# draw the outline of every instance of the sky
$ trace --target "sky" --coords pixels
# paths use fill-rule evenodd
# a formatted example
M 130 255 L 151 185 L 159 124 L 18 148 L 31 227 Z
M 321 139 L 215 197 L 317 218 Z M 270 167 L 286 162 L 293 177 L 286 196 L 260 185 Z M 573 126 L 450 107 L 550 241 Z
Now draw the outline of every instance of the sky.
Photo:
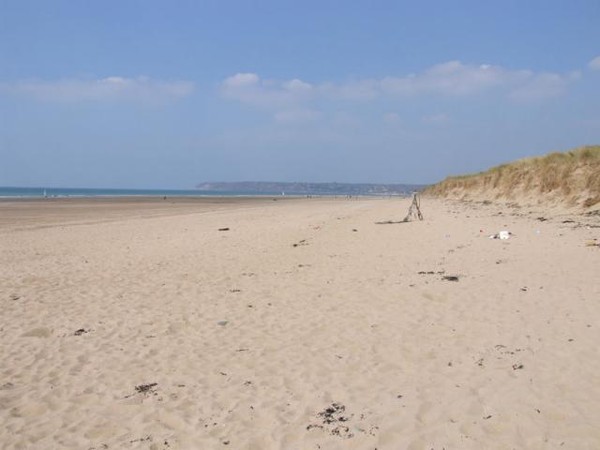
M 93 2 L 50 0 L 0 0 L 0 186 L 155 188 L 187 189 L 206 181 L 290 181 L 380 183 L 432 183 L 451 175 L 475 172 L 516 159 L 600 143 L 600 0 L 462 1 L 183 1 L 128 0 Z

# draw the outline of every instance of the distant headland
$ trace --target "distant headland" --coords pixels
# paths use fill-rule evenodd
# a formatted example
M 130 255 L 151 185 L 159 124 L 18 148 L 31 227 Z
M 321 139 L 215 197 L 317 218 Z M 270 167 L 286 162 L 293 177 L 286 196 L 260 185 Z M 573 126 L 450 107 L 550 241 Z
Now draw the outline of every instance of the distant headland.
M 245 193 L 249 195 L 271 195 L 275 194 L 298 195 L 380 195 L 384 196 L 391 195 L 409 195 L 411 192 L 423 190 L 427 185 L 409 184 L 382 184 L 360 183 L 339 183 L 335 182 L 323 183 L 297 182 L 254 182 L 246 181 L 244 182 L 205 182 L 199 183 L 195 188 L 201 191 L 222 192 L 232 192 Z

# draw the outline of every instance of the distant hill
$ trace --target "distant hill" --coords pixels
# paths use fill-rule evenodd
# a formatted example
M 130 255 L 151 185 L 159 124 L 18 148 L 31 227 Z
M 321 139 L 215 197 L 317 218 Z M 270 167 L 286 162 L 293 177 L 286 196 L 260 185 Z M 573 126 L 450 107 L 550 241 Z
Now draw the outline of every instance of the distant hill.
M 589 208 L 600 204 L 600 146 L 586 146 L 562 153 L 556 152 L 540 157 L 529 158 L 498 166 L 478 174 L 450 177 L 425 189 L 423 193 L 448 198 L 471 200 L 502 200 L 520 203 L 547 204 L 551 203 Z
M 295 182 L 203 182 L 196 186 L 197 190 L 216 192 L 245 194 L 250 195 L 281 195 L 282 192 L 288 195 L 402 195 L 407 195 L 416 190 L 422 190 L 426 185 L 394 184 L 365 184 L 343 183 L 317 183 Z

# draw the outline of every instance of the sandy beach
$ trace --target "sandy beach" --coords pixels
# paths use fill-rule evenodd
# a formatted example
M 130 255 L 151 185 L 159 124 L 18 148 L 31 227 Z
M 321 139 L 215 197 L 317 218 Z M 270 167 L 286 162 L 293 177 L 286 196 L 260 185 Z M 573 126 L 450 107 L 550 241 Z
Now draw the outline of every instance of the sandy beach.
M 378 449 L 600 449 L 600 246 L 600 216 L 575 214 L 571 211 L 422 199 L 423 222 L 377 224 L 402 221 L 410 203 L 410 199 L 61 199 L 0 202 L 0 447 L 4 449 Z M 508 240 L 488 238 L 503 229 L 513 233 Z

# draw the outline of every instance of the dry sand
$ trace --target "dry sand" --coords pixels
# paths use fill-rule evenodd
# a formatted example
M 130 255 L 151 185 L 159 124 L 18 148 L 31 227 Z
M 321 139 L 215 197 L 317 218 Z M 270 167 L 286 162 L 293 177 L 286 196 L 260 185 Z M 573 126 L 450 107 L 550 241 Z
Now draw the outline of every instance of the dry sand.
M 0 201 L 0 447 L 7 449 L 492 449 L 600 449 L 600 247 L 590 245 L 600 238 L 600 217 L 553 212 L 542 221 L 543 211 L 423 199 L 424 222 L 379 225 L 374 222 L 403 219 L 410 201 L 395 199 L 212 200 L 115 200 Z M 514 234 L 509 240 L 492 240 L 487 236 L 505 228 Z M 445 275 L 458 276 L 458 281 L 442 280 Z

